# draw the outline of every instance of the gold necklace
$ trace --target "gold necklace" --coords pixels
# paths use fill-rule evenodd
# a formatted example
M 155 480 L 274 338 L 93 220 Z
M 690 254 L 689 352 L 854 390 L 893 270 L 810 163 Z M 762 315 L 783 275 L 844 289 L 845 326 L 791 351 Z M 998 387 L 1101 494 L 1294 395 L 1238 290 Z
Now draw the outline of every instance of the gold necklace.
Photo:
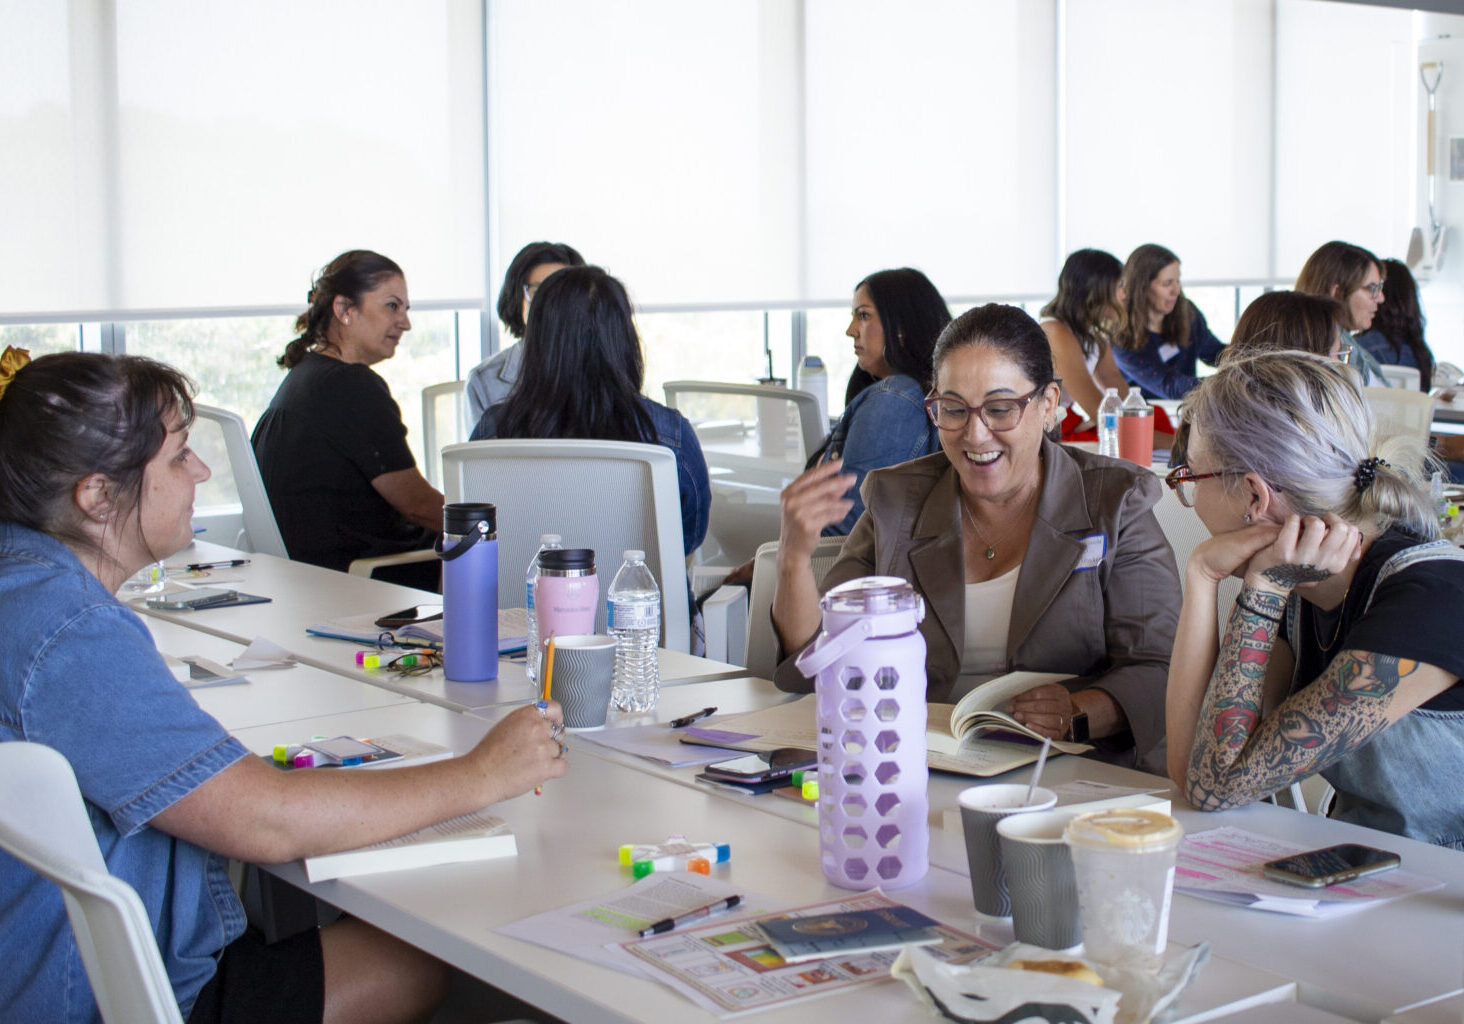
M 993 560 L 996 555 L 996 545 L 988 541 L 976 523 L 965 498 L 962 494 L 959 498 L 961 506 L 967 520 L 982 543 L 986 544 L 984 555 L 987 560 Z M 1020 526 L 1037 495 L 1038 491 L 1035 487 L 1032 493 L 1024 504 L 1019 515 L 1016 520 L 1016 525 Z M 1002 536 L 997 539 L 1001 541 L 1007 540 L 1007 536 Z

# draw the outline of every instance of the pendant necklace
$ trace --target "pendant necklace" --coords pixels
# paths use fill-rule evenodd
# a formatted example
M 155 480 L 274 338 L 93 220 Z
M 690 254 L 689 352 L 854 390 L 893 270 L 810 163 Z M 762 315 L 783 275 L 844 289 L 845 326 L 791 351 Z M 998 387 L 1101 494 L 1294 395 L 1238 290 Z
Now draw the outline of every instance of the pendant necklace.
M 996 545 L 988 540 L 976 524 L 967 502 L 962 495 L 959 500 L 967 521 L 971 525 L 979 540 L 985 545 L 984 557 L 988 560 L 994 560 L 996 553 Z M 1016 520 L 1017 525 L 1020 525 L 1037 494 L 1037 489 L 1034 488 L 1033 492 L 1025 504 Z M 999 536 L 998 539 L 1003 541 L 1007 538 Z

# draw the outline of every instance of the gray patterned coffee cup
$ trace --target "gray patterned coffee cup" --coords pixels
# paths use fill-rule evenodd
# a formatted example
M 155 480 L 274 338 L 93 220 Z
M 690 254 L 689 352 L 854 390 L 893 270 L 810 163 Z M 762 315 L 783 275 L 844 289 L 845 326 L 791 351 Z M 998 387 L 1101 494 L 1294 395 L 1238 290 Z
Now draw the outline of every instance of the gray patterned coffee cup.
M 1081 921 L 1072 856 L 1064 838 L 1064 828 L 1076 813 L 1059 809 L 1005 817 L 996 825 L 1013 921 L 1014 935 L 1018 941 L 1055 950 L 1068 949 L 1082 941 Z
M 958 797 L 961 812 L 973 898 L 977 911 L 995 917 L 1008 917 L 1011 912 L 996 829 L 997 822 L 1006 816 L 1050 809 L 1056 804 L 1056 793 L 1041 787 L 1034 790 L 1030 803 L 1026 800 L 1028 785 L 1024 783 L 978 785 L 963 790 Z
M 616 638 L 609 636 L 593 634 L 556 636 L 553 640 L 554 646 L 550 696 L 561 704 L 565 728 L 569 730 L 590 730 L 603 728 L 606 723 L 611 695 L 616 643 Z

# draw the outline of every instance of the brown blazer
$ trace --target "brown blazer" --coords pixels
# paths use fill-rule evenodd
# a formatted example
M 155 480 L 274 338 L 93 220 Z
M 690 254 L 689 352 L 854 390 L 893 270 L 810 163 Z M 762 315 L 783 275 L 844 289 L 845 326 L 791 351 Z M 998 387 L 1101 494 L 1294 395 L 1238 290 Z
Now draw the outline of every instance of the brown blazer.
M 1027 550 L 1019 570 L 1007 644 L 1010 669 L 1072 673 L 1071 690 L 1093 687 L 1106 691 L 1125 712 L 1132 734 L 1096 743 L 1108 758 L 1164 773 L 1164 707 L 1167 670 L 1182 599 L 1174 556 L 1151 510 L 1161 496 L 1161 481 L 1147 469 L 1043 440 L 1044 484 Z M 867 509 L 852 531 L 841 556 L 820 585 L 822 590 L 868 574 L 906 578 L 926 600 L 927 614 L 920 628 L 927 642 L 928 697 L 933 701 L 948 701 L 964 645 L 964 559 L 956 474 L 943 452 L 870 473 L 862 487 Z M 774 682 L 783 690 L 805 693 L 813 688 L 787 657 L 779 663 Z M 1107 547 L 1097 567 L 1084 569 L 1085 538 L 1102 533 Z

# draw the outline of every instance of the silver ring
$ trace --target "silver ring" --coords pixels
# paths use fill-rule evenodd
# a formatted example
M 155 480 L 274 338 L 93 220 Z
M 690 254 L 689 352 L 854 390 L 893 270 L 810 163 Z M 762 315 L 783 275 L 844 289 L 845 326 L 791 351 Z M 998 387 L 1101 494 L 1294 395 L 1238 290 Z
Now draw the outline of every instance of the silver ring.
M 566 755 L 567 751 L 567 746 L 561 742 L 559 745 L 559 750 L 558 757 L 562 758 Z
M 560 722 L 551 723 L 551 738 L 557 742 L 562 735 L 564 730 L 564 725 Z

